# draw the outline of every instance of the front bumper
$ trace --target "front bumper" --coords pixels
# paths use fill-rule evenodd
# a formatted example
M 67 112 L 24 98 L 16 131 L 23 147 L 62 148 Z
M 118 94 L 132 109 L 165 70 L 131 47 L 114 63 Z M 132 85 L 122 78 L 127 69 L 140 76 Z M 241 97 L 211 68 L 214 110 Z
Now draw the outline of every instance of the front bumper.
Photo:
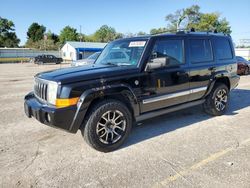
M 25 96 L 24 107 L 25 112 L 27 116 L 29 118 L 33 117 L 43 124 L 53 127 L 62 129 L 72 133 L 76 133 L 79 127 L 79 125 L 75 126 L 76 121 L 75 120 L 75 115 L 77 111 L 77 107 L 76 105 L 74 106 L 62 108 L 56 108 L 40 102 L 34 95 L 33 93 L 29 93 L 29 94 Z

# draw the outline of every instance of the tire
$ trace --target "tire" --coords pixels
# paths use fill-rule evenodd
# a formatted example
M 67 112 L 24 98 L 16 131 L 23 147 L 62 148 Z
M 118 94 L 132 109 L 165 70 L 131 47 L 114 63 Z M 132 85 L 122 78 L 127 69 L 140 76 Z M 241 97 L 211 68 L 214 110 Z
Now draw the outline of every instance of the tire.
M 131 130 L 132 124 L 132 116 L 126 105 L 118 101 L 114 100 L 105 100 L 92 107 L 86 118 L 85 127 L 81 127 L 81 132 L 85 140 L 90 146 L 99 151 L 104 152 L 109 152 L 114 150 L 120 147 L 128 137 Z
M 228 106 L 229 96 L 229 90 L 227 86 L 223 83 L 217 82 L 214 87 L 210 93 L 207 97 L 205 102 L 203 105 L 204 111 L 209 114 L 214 116 L 218 116 L 223 115 L 226 111 Z

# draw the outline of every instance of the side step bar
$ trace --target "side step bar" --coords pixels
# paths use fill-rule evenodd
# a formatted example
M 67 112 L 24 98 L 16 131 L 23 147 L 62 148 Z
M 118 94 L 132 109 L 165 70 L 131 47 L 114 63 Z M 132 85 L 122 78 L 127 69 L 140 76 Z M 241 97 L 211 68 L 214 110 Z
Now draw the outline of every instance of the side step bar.
M 136 120 L 137 122 L 152 118 L 158 116 L 166 114 L 172 112 L 180 110 L 194 106 L 199 105 L 205 102 L 205 99 L 203 99 L 195 101 L 182 104 L 172 107 L 170 107 L 162 109 L 149 112 L 144 113 L 141 115 L 137 117 L 136 116 Z

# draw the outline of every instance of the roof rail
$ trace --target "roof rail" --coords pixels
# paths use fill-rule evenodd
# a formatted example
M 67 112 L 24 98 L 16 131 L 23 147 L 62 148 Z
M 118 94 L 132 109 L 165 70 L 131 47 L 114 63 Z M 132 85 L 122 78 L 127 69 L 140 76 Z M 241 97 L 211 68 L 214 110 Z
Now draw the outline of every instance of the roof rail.
M 220 32 L 219 33 L 217 29 L 205 31 L 196 31 L 195 28 L 187 29 L 188 28 L 185 28 L 181 29 L 177 29 L 177 31 L 175 30 L 167 30 L 167 31 L 155 34 L 152 35 L 170 34 L 168 33 L 182 34 L 184 34 L 197 33 L 210 35 L 209 34 L 219 35 L 230 36 L 230 34 L 227 34 Z

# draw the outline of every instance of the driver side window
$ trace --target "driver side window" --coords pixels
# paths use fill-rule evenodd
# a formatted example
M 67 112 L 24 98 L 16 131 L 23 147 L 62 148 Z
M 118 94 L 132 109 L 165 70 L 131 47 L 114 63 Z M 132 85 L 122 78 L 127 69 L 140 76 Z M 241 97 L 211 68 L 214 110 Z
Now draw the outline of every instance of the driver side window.
M 183 58 L 183 40 L 173 39 L 159 39 L 155 42 L 151 55 L 151 60 L 159 58 L 166 58 L 168 63 L 167 62 L 167 66 L 183 64 L 184 63 Z

